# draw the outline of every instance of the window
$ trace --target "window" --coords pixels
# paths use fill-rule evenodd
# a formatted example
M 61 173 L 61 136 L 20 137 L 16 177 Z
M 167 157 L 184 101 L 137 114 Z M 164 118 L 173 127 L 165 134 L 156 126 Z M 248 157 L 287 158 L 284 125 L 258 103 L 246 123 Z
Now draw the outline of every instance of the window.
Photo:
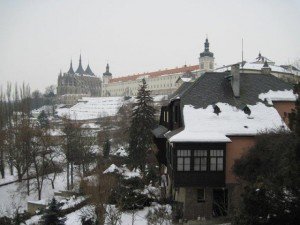
M 207 169 L 207 150 L 195 150 L 194 153 L 194 171 L 206 171 Z
M 200 202 L 204 202 L 205 200 L 205 191 L 202 187 L 202 189 L 197 189 L 197 202 L 199 203 Z
M 210 170 L 213 171 L 223 171 L 223 150 L 210 150 Z
M 177 150 L 177 171 L 190 171 L 191 154 L 191 150 Z

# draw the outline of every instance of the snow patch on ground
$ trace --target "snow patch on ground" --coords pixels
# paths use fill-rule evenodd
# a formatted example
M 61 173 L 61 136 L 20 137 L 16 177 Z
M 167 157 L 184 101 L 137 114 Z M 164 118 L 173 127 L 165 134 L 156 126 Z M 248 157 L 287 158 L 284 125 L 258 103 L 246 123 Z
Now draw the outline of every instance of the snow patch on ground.
M 27 201 L 37 201 L 38 199 L 37 191 L 32 190 L 29 196 L 26 195 L 26 181 L 22 181 L 24 182 L 18 183 L 18 182 L 7 185 L 0 187 L 0 217 L 5 215 L 10 217 L 18 207 L 21 213 L 22 212 L 27 209 Z M 50 180 L 44 180 L 44 186 L 42 192 L 42 201 L 48 202 L 54 197 L 54 193 L 62 190 L 66 190 L 66 173 L 64 172 L 57 175 L 55 182 L 55 189 L 52 189 Z M 75 177 L 75 181 L 79 178 Z M 33 182 L 33 180 L 30 181 Z
M 112 151 L 111 155 L 113 155 L 123 157 L 127 157 L 128 155 L 127 151 L 126 150 L 122 145 L 121 147 L 119 147 L 116 151 Z
M 64 199 L 60 201 L 60 203 L 64 203 L 62 207 L 60 208 L 63 209 L 61 210 L 70 208 L 74 207 L 79 204 L 86 200 L 86 197 L 82 196 L 78 196 L 78 197 L 73 196 L 69 199 Z
M 130 211 L 122 212 L 121 215 L 120 221 L 120 225 L 132 225 L 132 221 L 134 217 L 134 224 L 137 225 L 148 225 L 147 219 L 146 217 L 149 211 L 153 212 L 155 209 L 159 209 L 162 205 L 155 203 L 152 206 L 148 207 L 146 207 L 142 210 L 135 211 L 134 214 Z M 66 225 L 81 225 L 81 219 L 88 211 L 88 213 L 93 212 L 93 207 L 89 205 L 87 205 L 80 209 L 71 213 L 66 215 Z M 41 218 L 42 217 L 41 215 L 37 215 L 26 221 L 26 225 L 30 225 L 37 224 Z M 172 213 L 171 207 L 170 205 L 166 205 L 167 213 L 170 214 Z M 110 207 L 113 209 L 118 210 L 113 206 L 109 205 L 108 207 Z M 170 224 L 172 223 L 164 223 L 164 225 Z

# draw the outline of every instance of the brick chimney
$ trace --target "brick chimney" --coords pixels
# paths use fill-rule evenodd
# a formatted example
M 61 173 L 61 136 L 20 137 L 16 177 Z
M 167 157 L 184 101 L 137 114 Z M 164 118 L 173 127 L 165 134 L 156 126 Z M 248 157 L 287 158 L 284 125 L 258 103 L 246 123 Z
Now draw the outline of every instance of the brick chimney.
M 231 82 L 232 89 L 235 97 L 240 97 L 240 75 L 239 64 L 235 64 L 231 66 L 231 73 L 232 77 Z

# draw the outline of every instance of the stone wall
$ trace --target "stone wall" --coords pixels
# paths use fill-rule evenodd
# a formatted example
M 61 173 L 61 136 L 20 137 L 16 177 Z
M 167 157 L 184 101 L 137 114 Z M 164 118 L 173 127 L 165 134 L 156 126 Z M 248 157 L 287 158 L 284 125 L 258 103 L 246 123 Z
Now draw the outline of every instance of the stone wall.
M 201 202 L 197 202 L 197 192 L 198 188 L 192 187 L 188 187 L 184 188 L 178 188 L 178 189 L 175 193 L 175 201 L 177 201 L 183 203 L 183 218 L 189 220 L 196 219 L 199 217 L 204 217 L 208 219 L 212 217 L 213 201 L 213 189 L 209 187 L 205 187 L 205 201 Z

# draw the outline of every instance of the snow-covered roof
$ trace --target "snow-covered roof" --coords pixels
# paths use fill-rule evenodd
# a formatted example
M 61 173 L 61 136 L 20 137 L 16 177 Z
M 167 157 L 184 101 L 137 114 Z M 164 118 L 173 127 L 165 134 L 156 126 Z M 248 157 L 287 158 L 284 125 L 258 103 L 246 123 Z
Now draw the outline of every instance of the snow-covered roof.
M 192 105 L 185 105 L 183 109 L 183 115 L 185 127 L 184 130 L 175 135 L 170 138 L 170 142 L 230 142 L 229 136 L 250 136 L 255 135 L 262 131 L 281 128 L 284 129 L 288 129 L 275 108 L 273 107 L 269 107 L 262 103 L 258 103 L 255 105 L 247 105 L 251 112 L 250 116 L 249 116 L 239 109 L 226 103 L 217 103 L 216 105 L 220 108 L 221 112 L 218 115 L 214 113 L 213 105 L 210 105 L 206 108 L 195 109 Z
M 34 109 L 30 112 L 34 115 L 38 115 L 37 116 L 43 111 L 48 114 L 52 112 L 53 106 L 49 105 L 45 105 L 37 109 Z
M 256 70 L 260 71 L 262 68 L 264 64 L 258 63 L 252 63 L 246 62 L 243 67 L 239 68 L 241 69 L 248 70 Z M 286 73 L 290 74 L 291 72 L 287 70 L 280 66 L 274 65 L 269 65 L 269 68 L 270 66 L 272 72 Z M 230 71 L 231 70 L 231 66 L 225 66 L 223 67 L 222 67 L 215 69 L 215 72 L 224 72 L 228 70 Z
M 294 91 L 290 90 L 278 91 L 273 91 L 271 90 L 266 93 L 262 93 L 257 97 L 263 101 L 267 100 L 268 104 L 273 105 L 273 101 L 296 101 L 297 97 L 297 95 L 292 92 Z
M 61 116 L 66 116 L 73 120 L 87 120 L 96 119 L 101 117 L 114 116 L 116 115 L 120 107 L 123 105 L 124 101 L 124 97 L 83 97 L 77 104 L 68 109 L 68 108 L 57 109 L 58 116 L 63 117 Z
M 190 78 L 185 77 L 181 77 L 181 80 L 184 82 L 189 82 L 193 79 L 189 77 Z

